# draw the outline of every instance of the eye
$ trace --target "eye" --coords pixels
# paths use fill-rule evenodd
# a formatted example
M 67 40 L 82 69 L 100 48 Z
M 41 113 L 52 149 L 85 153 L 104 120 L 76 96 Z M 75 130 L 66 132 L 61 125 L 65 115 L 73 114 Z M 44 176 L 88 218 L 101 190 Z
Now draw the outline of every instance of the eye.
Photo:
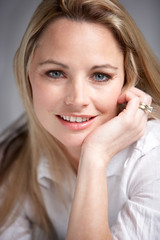
M 93 77 L 95 81 L 100 82 L 104 82 L 109 80 L 110 78 L 111 80 L 111 76 L 105 73 L 94 73 Z
M 49 70 L 51 71 L 47 71 L 46 74 L 47 76 L 53 78 L 54 79 L 63 78 L 64 76 L 63 72 L 58 70 Z

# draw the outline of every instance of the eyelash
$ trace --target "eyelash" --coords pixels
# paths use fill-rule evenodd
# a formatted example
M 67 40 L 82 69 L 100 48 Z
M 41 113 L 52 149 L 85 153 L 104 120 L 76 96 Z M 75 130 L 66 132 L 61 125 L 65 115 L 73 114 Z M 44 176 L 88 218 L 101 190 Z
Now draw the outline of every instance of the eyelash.
M 49 70 L 51 71 L 47 71 L 46 74 L 47 76 L 53 79 L 58 79 L 64 77 L 64 73 L 62 71 L 58 70 Z M 54 77 L 50 74 L 52 73 L 56 74 L 54 73 L 59 73 L 63 76 L 59 77 L 61 76 L 55 77 Z
M 97 80 L 95 79 L 96 82 L 103 82 L 101 83 L 109 81 L 111 78 L 112 77 L 108 74 L 100 72 L 97 72 L 93 74 L 94 79 L 96 75 L 97 77 L 99 74 L 99 78 L 101 75 L 101 77 L 105 77 L 105 79 L 101 79 Z
M 101 83 L 109 81 L 112 77 L 111 76 L 111 75 L 101 72 L 96 72 L 92 75 L 92 79 L 93 78 L 95 82 Z M 49 71 L 48 71 L 45 73 L 49 78 L 56 79 L 64 78 L 65 76 L 65 74 L 60 70 L 51 70 Z M 100 77 L 104 78 L 106 79 L 101 79 L 97 80 L 96 78 L 97 76 Z M 54 76 L 51 74 L 57 74 L 58 72 L 59 76 Z

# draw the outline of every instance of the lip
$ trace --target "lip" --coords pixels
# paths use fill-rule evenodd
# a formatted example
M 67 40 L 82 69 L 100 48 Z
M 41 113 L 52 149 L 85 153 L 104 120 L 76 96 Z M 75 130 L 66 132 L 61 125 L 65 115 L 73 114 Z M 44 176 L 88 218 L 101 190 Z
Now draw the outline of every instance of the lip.
M 82 114 L 78 114 L 74 113 L 76 114 L 72 113 L 74 114 L 70 113 L 60 113 L 62 114 L 57 114 L 57 116 L 68 116 L 79 117 L 83 117 L 81 118 L 86 117 L 87 118 L 96 117 L 96 115 L 92 115 Z
M 92 118 L 85 122 L 70 122 L 65 120 L 60 117 L 60 115 L 57 115 L 56 114 L 57 118 L 61 124 L 71 130 L 82 130 L 88 128 L 91 124 L 92 126 L 92 124 L 97 116 L 85 115 L 65 114 L 61 114 L 61 115 L 66 116 L 82 117 L 83 118 Z

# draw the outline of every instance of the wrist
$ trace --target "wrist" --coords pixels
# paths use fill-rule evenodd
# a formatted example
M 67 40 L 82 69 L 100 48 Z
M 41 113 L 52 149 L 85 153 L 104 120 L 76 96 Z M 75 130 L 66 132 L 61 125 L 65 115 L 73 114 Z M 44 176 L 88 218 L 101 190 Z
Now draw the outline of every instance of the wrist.
M 102 171 L 106 171 L 109 161 L 110 163 L 111 157 L 109 155 L 105 154 L 104 154 L 100 151 L 93 151 L 93 149 L 91 148 L 87 148 L 83 147 L 81 153 L 79 168 L 87 169 L 87 171 L 93 171 L 91 170 Z

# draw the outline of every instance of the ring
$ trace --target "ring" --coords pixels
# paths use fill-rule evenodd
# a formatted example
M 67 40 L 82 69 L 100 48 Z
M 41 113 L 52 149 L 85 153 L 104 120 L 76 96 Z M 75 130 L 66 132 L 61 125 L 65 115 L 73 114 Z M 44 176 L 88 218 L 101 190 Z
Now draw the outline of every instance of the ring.
M 148 105 L 144 103 L 140 103 L 139 106 L 140 109 L 146 112 L 147 112 L 151 113 L 153 109 L 153 107 L 149 106 Z

